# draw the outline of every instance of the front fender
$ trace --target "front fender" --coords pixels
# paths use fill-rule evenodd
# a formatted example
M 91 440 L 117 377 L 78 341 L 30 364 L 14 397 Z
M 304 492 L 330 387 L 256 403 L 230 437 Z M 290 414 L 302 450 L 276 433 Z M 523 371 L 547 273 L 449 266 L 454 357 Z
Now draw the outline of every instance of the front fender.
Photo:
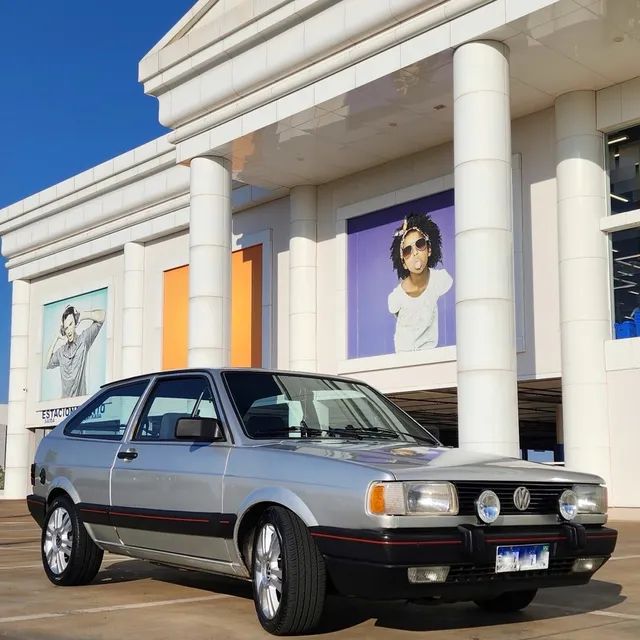
M 318 521 L 305 502 L 296 494 L 288 488 L 275 487 L 263 487 L 252 492 L 243 500 L 238 509 L 236 525 L 236 535 L 240 524 L 244 516 L 249 509 L 255 505 L 261 503 L 274 503 L 279 504 L 287 508 L 296 514 L 304 522 L 307 527 L 318 526 Z

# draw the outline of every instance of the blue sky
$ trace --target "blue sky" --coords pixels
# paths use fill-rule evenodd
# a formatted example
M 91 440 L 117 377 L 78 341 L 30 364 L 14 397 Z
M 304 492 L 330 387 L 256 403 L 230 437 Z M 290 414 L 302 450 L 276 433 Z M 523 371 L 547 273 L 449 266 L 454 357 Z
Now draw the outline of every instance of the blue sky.
M 160 135 L 165 131 L 157 122 L 157 100 L 145 95 L 137 79 L 137 62 L 180 18 L 196 0 L 31 0 L 0 0 L 0 23 L 2 30 L 0 41 L 0 121 L 2 125 L 2 151 L 0 155 L 0 208 L 41 190 Z M 6 402 L 8 389 L 11 290 L 2 258 L 0 272 L 0 349 L 0 403 Z

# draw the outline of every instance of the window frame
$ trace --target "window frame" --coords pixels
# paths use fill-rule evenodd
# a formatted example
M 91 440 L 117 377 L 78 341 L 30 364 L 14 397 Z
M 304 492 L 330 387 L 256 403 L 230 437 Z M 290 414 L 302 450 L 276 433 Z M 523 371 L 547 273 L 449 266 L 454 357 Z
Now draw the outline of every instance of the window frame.
M 629 211 L 614 213 L 611 206 L 612 193 L 611 184 L 611 162 L 609 150 L 609 140 L 621 135 L 627 130 L 640 125 L 639 120 L 603 132 L 603 151 L 605 163 L 607 202 L 607 213 L 600 221 L 600 229 L 606 236 L 608 259 L 609 305 L 609 339 L 614 342 L 638 339 L 639 336 L 627 338 L 617 338 L 615 329 L 616 321 L 615 273 L 613 245 L 613 237 L 616 232 L 636 229 L 640 231 L 640 207 Z
M 216 391 L 216 387 L 213 381 L 205 372 L 197 371 L 186 371 L 181 373 L 172 373 L 168 375 L 155 376 L 151 382 L 144 397 L 144 401 L 140 406 L 128 437 L 128 441 L 137 446 L 143 444 L 159 444 L 166 445 L 185 444 L 191 446 L 195 443 L 200 445 L 221 444 L 230 444 L 232 441 L 229 430 L 225 425 L 224 414 L 222 410 L 222 403 Z M 143 419 L 150 409 L 155 398 L 154 394 L 160 384 L 185 378 L 192 379 L 202 379 L 209 387 L 216 417 L 220 424 L 224 435 L 224 440 L 209 442 L 181 438 L 167 439 L 139 439 L 137 434 Z
M 256 370 L 253 372 L 271 376 L 288 376 L 298 378 L 308 378 L 326 380 L 334 380 L 338 382 L 355 384 L 367 389 L 384 404 L 386 404 L 389 411 L 397 419 L 405 419 L 413 423 L 428 436 L 434 440 L 433 447 L 443 446 L 435 435 L 427 428 L 421 424 L 378 390 L 364 381 L 333 375 L 322 375 L 311 373 L 274 370 Z M 228 378 L 228 374 L 243 372 L 243 369 L 225 369 L 220 372 L 223 385 L 232 408 L 237 422 L 244 436 L 253 442 L 263 442 L 271 440 L 281 440 L 286 439 L 279 436 L 268 438 L 257 437 L 249 433 L 230 387 Z M 252 372 L 252 369 L 245 369 L 244 372 Z M 418 440 L 414 438 L 416 445 Z
M 140 378 L 142 379 L 129 380 L 114 384 L 102 389 L 99 394 L 88 400 L 86 404 L 71 415 L 63 429 L 63 435 L 68 438 L 81 439 L 79 440 L 101 441 L 113 443 L 121 443 L 126 440 L 130 425 L 137 417 L 137 411 L 142 401 L 146 398 L 149 388 L 151 382 L 151 378 Z M 79 424 L 99 406 L 103 403 L 105 398 L 115 394 L 113 393 L 119 389 L 144 384 L 144 388 L 138 397 L 129 416 L 122 435 L 118 438 L 100 435 L 100 436 L 85 435 L 71 432 L 75 425 Z

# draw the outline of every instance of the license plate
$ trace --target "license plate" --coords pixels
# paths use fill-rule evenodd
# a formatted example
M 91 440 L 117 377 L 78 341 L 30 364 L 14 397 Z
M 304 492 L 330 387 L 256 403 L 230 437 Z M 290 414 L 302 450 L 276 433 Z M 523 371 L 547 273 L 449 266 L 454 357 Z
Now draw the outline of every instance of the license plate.
M 495 570 L 496 573 L 515 572 L 548 569 L 549 566 L 550 544 L 541 544 L 537 545 L 497 546 Z

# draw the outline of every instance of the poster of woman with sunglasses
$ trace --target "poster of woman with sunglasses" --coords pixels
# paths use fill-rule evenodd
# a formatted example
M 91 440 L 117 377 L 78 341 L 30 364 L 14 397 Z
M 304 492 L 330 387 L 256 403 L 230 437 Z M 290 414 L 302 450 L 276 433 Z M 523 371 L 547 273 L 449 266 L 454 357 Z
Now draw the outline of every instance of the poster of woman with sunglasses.
M 435 268 L 442 260 L 442 240 L 439 226 L 426 214 L 412 214 L 405 218 L 402 225 L 395 231 L 390 249 L 390 255 L 393 267 L 400 281 L 388 297 L 388 309 L 396 318 L 394 342 L 396 352 L 415 351 L 435 348 L 438 344 L 438 299 L 452 287 L 453 279 L 445 268 Z
M 453 190 L 446 190 L 423 197 L 398 203 L 382 209 L 368 211 L 347 219 L 347 296 L 347 359 L 390 356 L 388 366 L 394 366 L 394 362 L 420 361 L 420 352 L 430 359 L 428 352 L 435 348 L 455 345 L 455 214 Z

